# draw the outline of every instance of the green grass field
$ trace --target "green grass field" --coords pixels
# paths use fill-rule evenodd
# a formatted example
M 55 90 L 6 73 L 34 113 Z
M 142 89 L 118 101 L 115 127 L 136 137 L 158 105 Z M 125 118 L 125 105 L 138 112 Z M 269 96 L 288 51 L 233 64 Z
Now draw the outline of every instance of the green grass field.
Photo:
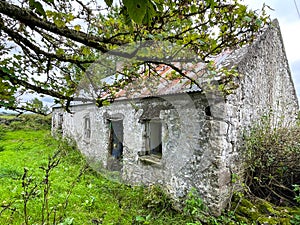
M 109 179 L 109 175 L 103 176 L 87 167 L 85 160 L 75 148 L 69 146 L 62 140 L 57 141 L 52 138 L 48 130 L 15 130 L 5 132 L 0 141 L 0 224 L 45 224 L 185 224 L 186 220 L 178 212 L 167 210 L 160 212 L 162 208 L 152 209 L 149 204 L 152 200 L 147 199 L 146 192 L 151 192 L 158 195 L 156 201 L 151 202 L 161 208 L 160 201 L 164 201 L 159 190 L 155 192 L 141 187 L 131 187 L 115 180 Z M 48 182 L 44 181 L 50 157 L 59 152 L 53 162 L 59 161 L 58 165 L 50 170 Z M 27 172 L 24 176 L 24 167 Z

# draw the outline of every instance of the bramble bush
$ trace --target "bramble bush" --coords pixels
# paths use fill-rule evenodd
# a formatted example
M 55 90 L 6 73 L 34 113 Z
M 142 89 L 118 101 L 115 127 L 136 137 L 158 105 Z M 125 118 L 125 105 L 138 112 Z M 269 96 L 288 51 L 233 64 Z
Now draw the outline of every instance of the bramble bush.
M 293 185 L 299 185 L 300 179 L 300 126 L 288 127 L 272 127 L 270 122 L 271 118 L 267 116 L 262 118 L 261 123 L 253 128 L 245 138 L 245 148 L 246 178 L 245 182 L 255 196 L 269 201 L 277 205 L 295 205 L 295 203 Z

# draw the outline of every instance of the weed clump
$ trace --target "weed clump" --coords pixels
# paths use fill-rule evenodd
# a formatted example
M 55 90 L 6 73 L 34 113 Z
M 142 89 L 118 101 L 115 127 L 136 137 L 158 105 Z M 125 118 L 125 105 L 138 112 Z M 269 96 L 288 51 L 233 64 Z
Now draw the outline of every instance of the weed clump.
M 173 202 L 171 198 L 160 186 L 156 185 L 153 185 L 146 189 L 145 190 L 145 198 L 143 204 L 143 206 L 155 213 L 160 213 L 165 211 L 169 211 L 173 210 Z

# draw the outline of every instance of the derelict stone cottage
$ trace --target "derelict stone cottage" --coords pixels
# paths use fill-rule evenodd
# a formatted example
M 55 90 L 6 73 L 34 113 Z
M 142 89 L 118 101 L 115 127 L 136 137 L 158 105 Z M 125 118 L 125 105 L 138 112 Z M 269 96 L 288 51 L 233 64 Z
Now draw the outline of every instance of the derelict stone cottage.
M 225 52 L 216 58 L 215 62 L 218 67 L 236 67 L 240 75 L 233 79 L 237 86 L 233 93 L 225 97 L 214 94 L 204 93 L 200 90 L 185 83 L 184 79 L 180 81 L 173 80 L 157 86 L 155 95 L 149 92 L 145 92 L 131 98 L 121 97 L 117 99 L 110 105 L 99 108 L 92 104 L 80 104 L 71 106 L 71 114 L 58 107 L 53 108 L 53 117 L 52 126 L 53 132 L 61 131 L 63 136 L 73 138 L 84 155 L 96 161 L 105 168 L 119 171 L 123 180 L 132 184 L 160 184 L 171 194 L 177 198 L 184 197 L 192 187 L 196 188 L 201 195 L 205 203 L 216 213 L 226 207 L 233 189 L 231 179 L 232 173 L 237 173 L 241 168 L 241 164 L 239 148 L 242 142 L 242 133 L 272 109 L 273 123 L 279 120 L 286 125 L 293 124 L 298 113 L 298 103 L 286 56 L 278 23 L 274 21 L 257 39 L 253 44 L 229 53 Z M 162 75 L 170 72 L 170 68 L 162 65 L 159 70 Z

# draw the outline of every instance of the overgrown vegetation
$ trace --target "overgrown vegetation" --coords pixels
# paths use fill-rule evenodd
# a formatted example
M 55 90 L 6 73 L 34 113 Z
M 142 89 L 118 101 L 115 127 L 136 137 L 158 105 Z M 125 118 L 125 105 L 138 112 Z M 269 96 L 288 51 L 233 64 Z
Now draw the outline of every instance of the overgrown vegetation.
M 261 123 L 252 129 L 250 135 L 246 137 L 245 143 L 246 151 L 245 157 L 247 166 L 246 170 L 246 184 L 254 195 L 258 197 L 269 201 L 277 205 L 285 206 L 286 205 L 292 206 L 297 204 L 294 191 L 295 187 L 300 184 L 300 127 L 296 126 L 292 128 L 280 127 L 271 127 L 271 116 L 266 116 L 262 118 Z
M 45 126 L 40 126 L 44 129 L 37 130 L 42 118 L 34 115 L 26 115 L 27 120 L 21 125 L 11 127 L 3 124 L 0 130 L 0 146 L 4 147 L 0 153 L 0 224 L 55 224 L 59 225 L 84 224 L 176 224 L 196 225 L 205 224 L 220 225 L 245 224 L 289 224 L 296 225 L 300 224 L 300 208 L 277 206 L 261 198 L 254 197 L 241 192 L 235 194 L 232 200 L 230 210 L 217 217 L 211 215 L 196 190 L 191 190 L 185 202 L 185 207 L 181 211 L 164 191 L 158 186 L 144 187 L 138 186 L 132 187 L 109 178 L 109 174 L 100 174 L 91 169 L 84 158 L 77 150 L 75 146 L 62 140 L 53 140 Z M 261 126 L 252 130 L 251 135 L 246 140 L 249 160 L 255 160 L 247 177 L 260 173 L 263 181 L 268 180 L 268 185 L 272 185 L 273 179 L 264 175 L 265 171 L 272 172 L 274 180 L 279 178 L 283 181 L 290 181 L 291 174 L 282 175 L 278 172 L 281 167 L 276 166 L 275 161 L 280 162 L 279 158 L 268 164 L 264 164 L 265 156 L 269 151 L 277 155 L 280 146 L 288 152 L 298 152 L 289 148 L 297 149 L 296 138 L 297 133 L 293 130 L 286 130 L 285 136 L 282 129 L 277 129 L 272 134 L 268 127 Z M 291 201 L 299 206 L 300 200 L 300 186 L 295 182 L 290 182 L 289 192 Z M 258 178 L 247 179 L 252 194 L 259 194 L 259 187 L 254 186 L 254 181 L 258 185 L 263 184 Z M 250 153 L 250 147 L 259 152 L 260 147 L 263 155 L 254 159 Z M 287 165 L 287 171 L 292 171 L 299 165 L 294 161 L 289 161 Z M 283 159 L 289 159 L 293 156 L 286 153 L 279 157 Z M 267 193 L 267 189 L 261 188 L 263 194 Z M 272 191 L 266 199 L 272 199 Z M 270 150 L 266 146 L 273 146 L 274 150 Z M 294 171 L 294 181 L 298 179 Z M 49 122 L 46 117 L 45 125 Z M 272 171 L 273 167 L 278 169 Z M 277 191 L 282 189 L 273 189 Z

